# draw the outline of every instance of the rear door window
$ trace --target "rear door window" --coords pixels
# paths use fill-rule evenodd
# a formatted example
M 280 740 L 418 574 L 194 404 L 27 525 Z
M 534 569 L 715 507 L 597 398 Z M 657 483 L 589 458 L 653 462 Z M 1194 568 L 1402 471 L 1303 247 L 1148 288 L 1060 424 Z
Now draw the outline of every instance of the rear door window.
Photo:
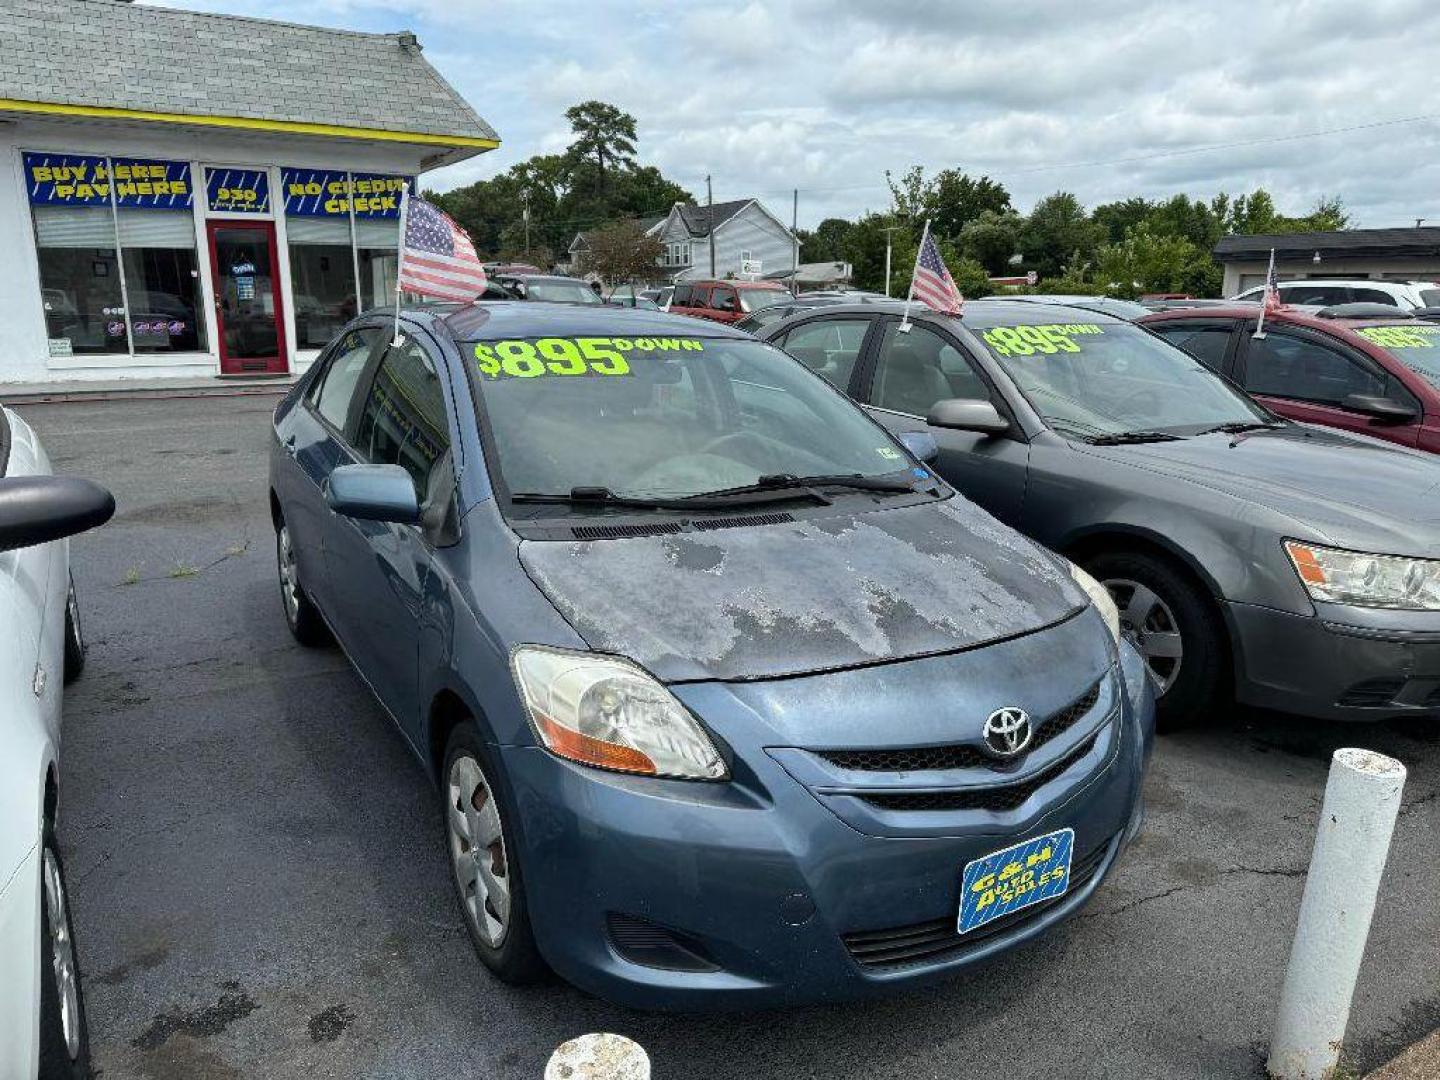
M 737 310 L 737 302 L 735 292 L 732 288 L 721 286 L 714 286 L 711 291 L 709 305 L 713 309 L 719 311 L 732 312 Z
M 1151 328 L 1163 339 L 1181 348 L 1212 370 L 1224 374 L 1225 362 L 1233 327 L 1228 322 L 1199 325 L 1190 323 L 1176 324 L 1164 324 Z
M 336 431 L 344 433 L 351 405 L 379 332 L 376 328 L 362 328 L 349 331 L 334 347 L 310 395 L 310 400 L 316 412 Z
M 676 285 L 670 301 L 672 306 L 690 306 L 692 302 L 692 286 L 688 285 Z
M 1399 306 L 1398 301 L 1390 293 L 1377 289 L 1358 287 L 1353 287 L 1351 291 L 1355 302 L 1375 303 L 1395 307 Z
M 1345 399 L 1352 394 L 1386 396 L 1388 380 L 1337 349 L 1287 332 L 1272 330 L 1263 338 L 1251 338 L 1247 350 L 1243 383 L 1246 390 L 1253 394 L 1284 398 L 1343 409 Z

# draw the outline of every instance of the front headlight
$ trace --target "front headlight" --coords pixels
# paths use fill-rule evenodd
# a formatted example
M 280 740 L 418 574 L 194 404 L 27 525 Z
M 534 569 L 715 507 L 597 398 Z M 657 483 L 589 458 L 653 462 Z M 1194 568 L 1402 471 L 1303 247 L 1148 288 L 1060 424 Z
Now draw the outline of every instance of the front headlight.
M 724 779 L 728 773 L 716 747 L 696 720 L 667 689 L 639 667 L 620 658 L 534 646 L 517 647 L 512 659 L 515 680 L 537 735 L 550 751 L 572 761 L 618 771 L 688 779 Z
M 1405 557 L 1354 552 L 1287 540 L 1284 548 L 1311 598 L 1318 601 L 1369 607 L 1414 610 L 1440 610 L 1440 561 Z
M 1109 630 L 1118 645 L 1120 638 L 1120 619 L 1117 606 L 1106 588 L 1090 574 L 1072 562 L 1069 567 L 1072 578 L 1089 596 L 1092 602 L 1104 619 Z

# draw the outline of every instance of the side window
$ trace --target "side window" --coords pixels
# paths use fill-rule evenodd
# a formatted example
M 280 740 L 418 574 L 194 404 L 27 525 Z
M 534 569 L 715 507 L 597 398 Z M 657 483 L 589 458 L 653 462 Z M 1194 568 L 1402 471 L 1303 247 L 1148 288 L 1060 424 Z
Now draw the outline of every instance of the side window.
M 435 365 L 422 346 L 410 339 L 399 347 L 388 347 L 364 403 L 354 444 L 361 457 L 373 464 L 398 464 L 405 468 L 414 481 L 420 501 L 427 501 L 431 472 L 449 447 L 449 431 L 443 394 Z
M 315 409 L 323 419 L 338 431 L 344 430 L 352 399 L 378 333 L 373 327 L 349 331 L 335 346 L 328 363 L 311 392 L 310 400 Z
M 717 286 L 712 289 L 709 306 L 715 310 L 732 312 L 737 310 L 737 298 L 733 288 Z
M 815 320 L 793 329 L 785 336 L 782 348 L 810 369 L 824 377 L 842 391 L 847 390 L 852 372 L 869 326 L 869 320 L 860 318 Z
M 1262 339 L 1251 338 L 1247 353 L 1244 383 L 1247 391 L 1255 394 L 1286 398 L 1339 407 L 1350 394 L 1386 395 L 1386 380 L 1333 348 L 1273 330 Z
M 879 351 L 871 402 L 878 407 L 923 417 L 936 402 L 950 398 L 990 399 L 989 388 L 970 363 L 950 342 L 934 331 L 920 324 L 912 324 L 908 333 L 899 333 L 899 323 L 891 321 L 886 327 Z
M 1338 305 L 1350 302 L 1350 288 L 1342 286 L 1313 286 L 1280 284 L 1281 301 L 1288 304 L 1322 306 Z
M 675 286 L 671 299 L 672 306 L 691 306 L 692 286 L 685 284 L 681 284 Z
M 1174 326 L 1165 325 L 1155 328 L 1155 332 L 1163 339 L 1187 352 L 1213 371 L 1223 372 L 1225 358 L 1232 330 L 1229 324 L 1201 326 L 1186 325 Z
M 1381 304 L 1395 307 L 1399 306 L 1397 301 L 1390 293 L 1380 290 L 1353 286 L 1352 291 L 1354 302 L 1363 302 Z

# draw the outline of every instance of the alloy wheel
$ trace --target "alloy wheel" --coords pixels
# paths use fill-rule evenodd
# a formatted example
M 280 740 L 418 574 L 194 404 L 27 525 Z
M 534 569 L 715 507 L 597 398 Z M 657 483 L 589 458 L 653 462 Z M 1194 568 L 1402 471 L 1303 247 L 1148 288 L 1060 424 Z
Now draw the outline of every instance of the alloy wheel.
M 281 592 L 287 618 L 292 626 L 297 625 L 300 608 L 300 591 L 295 554 L 287 525 L 282 524 L 279 529 L 277 547 Z
M 52 948 L 52 964 L 60 1008 L 60 1019 L 68 1053 L 72 1061 L 78 1060 L 81 1050 L 81 1025 L 78 983 L 73 941 L 63 883 L 58 861 L 50 848 L 46 846 L 43 855 L 44 904 Z
M 466 916 L 482 940 L 497 950 L 503 944 L 509 926 L 511 903 L 509 868 L 504 833 L 495 792 L 475 757 L 462 753 L 452 763 L 448 779 L 447 826 L 452 867 L 462 898 Z
M 1173 686 L 1179 674 L 1183 659 L 1183 642 L 1175 616 L 1170 606 L 1149 587 L 1133 580 L 1112 578 L 1102 581 L 1119 609 L 1122 632 L 1142 654 L 1155 684 L 1157 697 L 1162 696 Z

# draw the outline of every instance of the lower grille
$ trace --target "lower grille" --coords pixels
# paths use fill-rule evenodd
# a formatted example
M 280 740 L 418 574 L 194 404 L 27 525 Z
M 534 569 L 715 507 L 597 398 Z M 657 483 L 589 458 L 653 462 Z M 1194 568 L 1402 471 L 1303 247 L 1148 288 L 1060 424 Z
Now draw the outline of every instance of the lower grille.
M 880 792 L 858 796 L 871 805 L 881 810 L 923 811 L 988 810 L 994 812 L 1007 812 L 1019 808 L 1039 789 L 1053 780 L 1092 750 L 1100 736 L 1098 731 L 1048 768 L 1018 783 L 983 788 L 928 792 Z
M 685 935 L 636 916 L 611 911 L 607 916 L 607 929 L 617 951 L 628 960 L 649 967 L 675 971 L 713 971 L 718 969 L 699 942 Z
M 854 960 L 864 968 L 884 968 L 932 961 L 959 954 L 1038 916 L 1085 886 L 1097 873 L 1113 843 L 1113 837 L 1071 865 L 1070 887 L 1065 894 L 995 919 L 963 936 L 957 933 L 957 916 L 883 930 L 850 933 L 842 936 L 842 940 Z
M 1405 682 L 1404 677 L 1387 677 L 1367 680 L 1352 685 L 1341 694 L 1337 702 L 1339 706 L 1360 707 L 1381 707 L 1391 704 L 1404 688 Z

